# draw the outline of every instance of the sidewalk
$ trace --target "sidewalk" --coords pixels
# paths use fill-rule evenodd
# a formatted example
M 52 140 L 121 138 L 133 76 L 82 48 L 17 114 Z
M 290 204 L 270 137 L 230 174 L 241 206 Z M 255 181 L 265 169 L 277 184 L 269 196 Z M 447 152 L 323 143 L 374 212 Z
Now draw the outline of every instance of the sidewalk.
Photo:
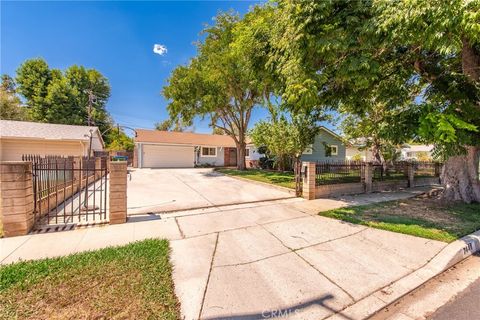
M 445 247 L 445 243 L 360 226 L 318 216 L 317 212 L 334 208 L 410 197 L 427 189 L 417 189 L 406 191 L 344 197 L 340 199 L 318 199 L 310 202 L 299 198 L 267 202 L 219 207 L 144 217 L 151 220 L 130 222 L 126 224 L 4 239 L 0 240 L 0 263 L 8 263 L 24 259 L 34 259 L 62 255 L 114 245 L 118 245 L 151 237 L 159 237 L 171 240 L 176 295 L 180 298 L 182 315 L 187 319 L 255 319 L 282 315 L 297 319 L 323 319 L 366 300 L 371 308 L 385 306 L 389 299 L 377 294 L 380 290 L 401 279 L 406 278 L 427 264 Z

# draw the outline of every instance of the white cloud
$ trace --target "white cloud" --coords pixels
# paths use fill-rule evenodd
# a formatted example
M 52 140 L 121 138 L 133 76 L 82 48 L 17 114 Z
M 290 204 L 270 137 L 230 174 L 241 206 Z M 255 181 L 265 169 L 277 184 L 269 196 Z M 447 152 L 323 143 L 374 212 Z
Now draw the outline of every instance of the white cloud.
M 158 44 L 154 44 L 153 51 L 153 52 L 162 56 L 166 54 L 167 53 L 167 49 L 165 45 Z

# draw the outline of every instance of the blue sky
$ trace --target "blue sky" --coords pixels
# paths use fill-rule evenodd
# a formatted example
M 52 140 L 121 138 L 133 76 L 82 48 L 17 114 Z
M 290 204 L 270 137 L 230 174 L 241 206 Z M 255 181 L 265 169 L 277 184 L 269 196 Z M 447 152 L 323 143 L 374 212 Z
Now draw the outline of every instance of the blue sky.
M 220 11 L 225 11 L 231 8 L 243 14 L 248 11 L 248 7 L 260 1 L 222 1 L 133 2 L 117 1 L 83 2 L 58 1 L 50 2 L 9 2 L 1 1 L 1 72 L 14 76 L 16 68 L 27 58 L 43 57 L 52 68 L 64 69 L 74 64 L 96 69 L 109 79 L 112 92 L 107 108 L 117 123 L 137 128 L 153 128 L 155 122 L 168 118 L 166 110 L 167 101 L 161 96 L 160 92 L 172 70 L 178 65 L 187 63 L 197 52 L 193 43 L 199 39 L 201 31 L 205 23 L 213 23 L 212 18 Z M 196 121 L 195 132 L 212 132 L 206 121 Z M 154 44 L 166 45 L 168 51 L 163 57 L 152 52 Z M 252 117 L 252 124 L 259 119 L 266 116 L 266 111 L 257 108 Z

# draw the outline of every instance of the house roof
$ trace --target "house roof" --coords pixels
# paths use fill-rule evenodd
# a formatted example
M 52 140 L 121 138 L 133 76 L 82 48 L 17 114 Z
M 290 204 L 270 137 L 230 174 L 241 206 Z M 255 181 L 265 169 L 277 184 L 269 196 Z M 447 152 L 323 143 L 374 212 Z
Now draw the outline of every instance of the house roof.
M 187 132 L 174 132 L 154 130 L 136 129 L 137 134 L 135 138 L 135 142 L 146 143 L 153 143 L 176 144 L 199 146 L 235 147 L 235 141 L 229 136 L 225 135 L 203 134 Z
M 324 126 L 320 126 L 320 129 L 339 139 L 343 141 L 344 139 L 340 135 L 329 129 Z
M 94 126 L 84 126 L 59 124 L 43 123 L 22 121 L 0 120 L 0 138 L 31 139 L 60 140 L 72 140 L 87 141 L 89 140 L 90 130 L 96 133 L 103 147 L 104 144 L 101 136 L 98 127 Z

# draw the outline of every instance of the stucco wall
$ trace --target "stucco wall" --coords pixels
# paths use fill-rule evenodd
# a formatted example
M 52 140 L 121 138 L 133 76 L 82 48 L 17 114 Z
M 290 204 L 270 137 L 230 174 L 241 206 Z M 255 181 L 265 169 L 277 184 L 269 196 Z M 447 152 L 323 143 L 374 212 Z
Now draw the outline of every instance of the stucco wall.
M 82 156 L 87 155 L 88 149 L 88 142 L 86 143 L 78 141 L 62 141 L 34 140 L 12 139 L 0 139 L 0 157 L 1 161 L 20 161 L 23 154 L 48 155 L 73 156 Z
M 245 157 L 246 160 L 258 160 L 265 155 L 259 153 L 257 148 L 253 145 L 247 145 L 247 147 L 245 148 L 249 149 L 250 155 Z
M 348 160 L 352 160 L 352 158 L 358 154 L 362 157 L 361 161 L 370 161 L 373 159 L 371 151 L 367 149 L 363 150 L 359 150 L 358 148 L 354 147 L 347 147 L 346 150 L 346 159 Z
M 303 154 L 301 157 L 301 161 L 324 161 L 328 160 L 332 161 L 337 160 L 345 160 L 346 150 L 345 146 L 340 139 L 322 130 L 316 137 L 313 144 L 313 150 L 312 154 Z M 338 155 L 327 157 L 325 153 L 325 148 L 323 143 L 330 145 L 338 145 Z
M 197 160 L 197 164 L 209 164 L 213 166 L 223 166 L 224 164 L 224 148 L 222 147 L 216 147 L 217 151 L 216 157 L 208 157 L 202 156 L 201 151 L 200 149 L 199 151 Z

